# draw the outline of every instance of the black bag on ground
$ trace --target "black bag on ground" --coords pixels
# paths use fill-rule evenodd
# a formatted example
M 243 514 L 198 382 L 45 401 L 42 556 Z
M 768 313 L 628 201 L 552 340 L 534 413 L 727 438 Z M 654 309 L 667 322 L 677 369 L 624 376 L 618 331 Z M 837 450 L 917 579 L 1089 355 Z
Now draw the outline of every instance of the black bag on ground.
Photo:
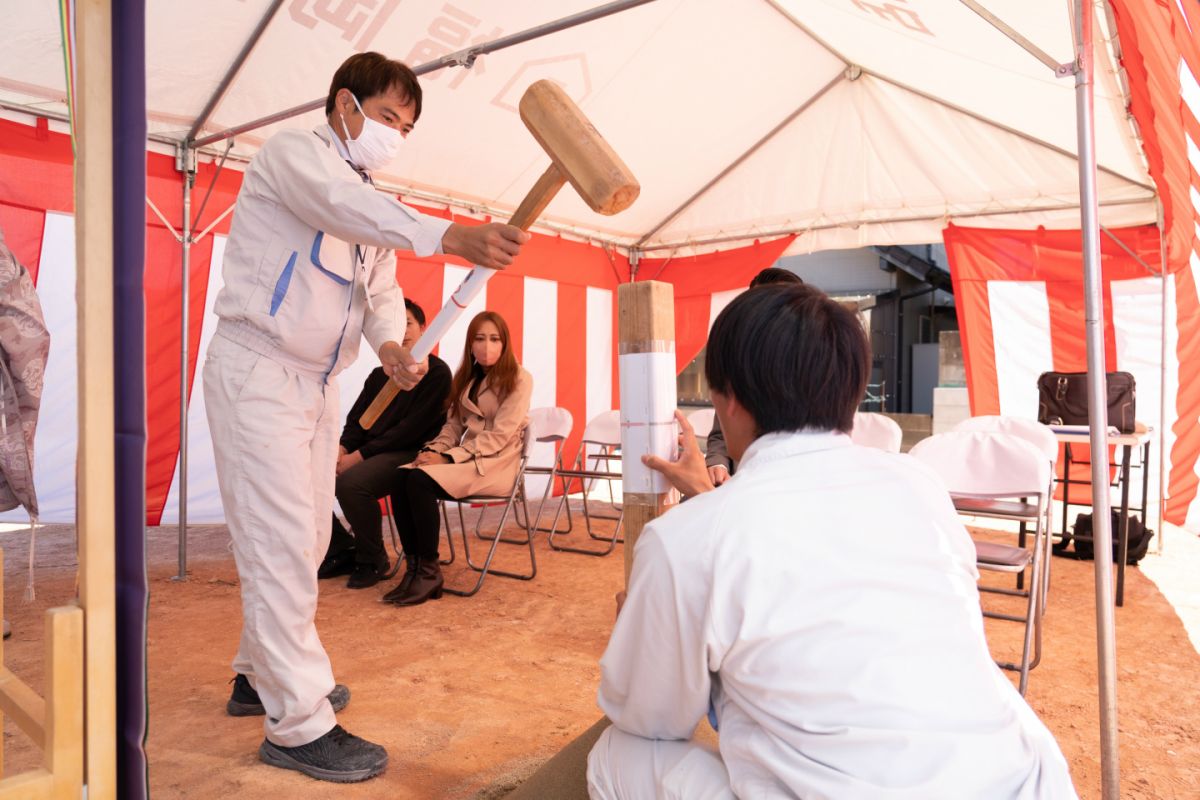
M 1080 560 L 1094 560 L 1094 551 L 1092 521 L 1092 513 L 1081 513 L 1077 516 L 1073 533 L 1065 533 L 1059 543 L 1053 545 L 1052 550 L 1055 555 Z M 1154 532 L 1147 528 L 1138 516 L 1129 514 L 1127 555 L 1126 564 L 1135 566 L 1146 554 Z M 1111 509 L 1111 529 L 1113 556 L 1114 564 L 1119 560 L 1120 511 Z M 1080 540 L 1081 536 L 1088 538 Z
M 1045 372 L 1038 377 L 1039 405 L 1038 422 L 1049 425 L 1088 425 L 1087 373 Z M 1136 392 L 1135 381 L 1132 375 L 1126 372 L 1110 372 L 1106 374 L 1108 395 L 1108 424 L 1123 433 L 1132 433 L 1135 428 L 1135 410 Z

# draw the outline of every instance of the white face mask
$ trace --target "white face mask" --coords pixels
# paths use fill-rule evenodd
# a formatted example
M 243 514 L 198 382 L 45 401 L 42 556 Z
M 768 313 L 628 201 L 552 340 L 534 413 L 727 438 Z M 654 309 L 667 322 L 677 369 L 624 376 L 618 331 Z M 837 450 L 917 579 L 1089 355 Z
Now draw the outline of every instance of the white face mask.
M 363 115 L 364 123 L 359 135 L 356 139 L 351 139 L 345 120 L 344 115 L 340 115 L 346 139 L 345 143 L 351 159 L 360 169 L 371 170 L 379 169 L 390 163 L 397 156 L 403 137 L 401 132 L 368 117 L 356 97 L 352 94 L 355 104 Z

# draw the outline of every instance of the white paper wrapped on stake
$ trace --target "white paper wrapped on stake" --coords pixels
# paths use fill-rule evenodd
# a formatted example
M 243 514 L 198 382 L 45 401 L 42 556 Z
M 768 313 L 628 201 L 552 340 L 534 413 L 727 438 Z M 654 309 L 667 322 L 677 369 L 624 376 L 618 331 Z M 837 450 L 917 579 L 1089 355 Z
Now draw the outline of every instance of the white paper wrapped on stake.
M 672 460 L 677 450 L 678 430 L 674 415 L 676 403 L 675 355 L 672 348 L 667 352 L 628 353 L 619 356 L 620 400 L 621 413 L 623 493 L 662 494 L 671 490 L 670 483 L 659 473 L 646 467 L 641 460 L 642 455 L 652 454 L 667 460 Z
M 428 325 L 411 350 L 411 354 L 416 361 L 422 361 L 430 355 L 433 349 L 479 293 L 487 282 L 497 271 L 489 268 L 475 266 Z

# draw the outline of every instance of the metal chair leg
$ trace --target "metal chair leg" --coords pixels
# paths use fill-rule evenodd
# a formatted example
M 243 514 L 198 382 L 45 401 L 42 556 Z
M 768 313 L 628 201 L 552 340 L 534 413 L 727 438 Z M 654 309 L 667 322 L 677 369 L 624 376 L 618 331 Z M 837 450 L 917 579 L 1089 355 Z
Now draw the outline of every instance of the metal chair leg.
M 591 538 L 608 542 L 606 547 L 598 549 L 561 545 L 554 542 L 552 533 L 549 543 L 552 549 L 563 552 L 567 552 L 600 557 L 605 556 L 612 552 L 616 545 L 623 542 L 619 535 L 623 519 L 624 509 L 622 509 L 616 520 L 611 538 L 597 537 L 592 530 L 591 521 L 586 493 L 584 493 L 583 510 L 586 530 Z M 566 496 L 566 492 L 564 487 L 564 499 Z
M 537 570 L 535 549 L 531 529 L 526 528 L 526 539 L 520 543 L 528 545 L 531 564 L 529 574 L 493 569 L 491 565 L 499 543 L 505 539 L 501 534 L 489 538 L 491 543 L 483 565 L 474 564 L 469 551 L 469 537 L 467 532 L 462 500 L 457 502 L 465 556 L 468 567 L 479 573 L 476 583 L 468 590 L 444 587 L 444 591 L 458 596 L 469 597 L 477 594 L 488 574 L 492 574 L 519 580 L 531 580 L 536 576 Z M 523 480 L 519 479 L 502 511 L 497 530 L 503 531 L 510 509 L 514 508 L 519 497 L 524 502 Z M 486 508 L 483 508 L 477 520 L 475 533 L 478 537 Z

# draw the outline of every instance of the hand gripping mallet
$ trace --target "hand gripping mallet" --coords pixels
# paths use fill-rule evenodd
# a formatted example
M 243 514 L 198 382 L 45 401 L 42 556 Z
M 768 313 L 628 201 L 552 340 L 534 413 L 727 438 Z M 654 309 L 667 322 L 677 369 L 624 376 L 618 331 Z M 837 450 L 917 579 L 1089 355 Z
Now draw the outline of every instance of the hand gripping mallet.
M 565 182 L 569 181 L 591 209 L 603 215 L 613 215 L 629 207 L 639 195 L 640 185 L 627 167 L 565 92 L 553 81 L 539 80 L 527 88 L 519 103 L 520 115 L 525 125 L 551 158 L 552 163 L 526 196 L 508 223 L 526 231 L 551 201 Z M 497 270 L 475 266 L 432 321 L 412 349 L 411 354 L 416 361 L 423 361 Z M 359 419 L 362 429 L 371 428 L 399 391 L 398 385 L 389 380 Z

